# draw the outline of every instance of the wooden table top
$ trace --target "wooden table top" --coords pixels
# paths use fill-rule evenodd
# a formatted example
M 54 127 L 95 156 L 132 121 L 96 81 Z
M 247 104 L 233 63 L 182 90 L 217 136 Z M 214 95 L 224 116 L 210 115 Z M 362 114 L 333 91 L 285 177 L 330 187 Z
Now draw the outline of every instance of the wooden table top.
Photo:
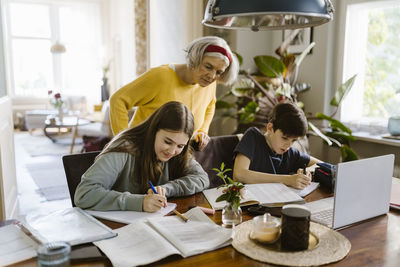
M 400 212 L 395 210 L 390 210 L 389 214 L 383 215 L 351 226 L 338 231 L 350 240 L 352 246 L 348 255 L 342 260 L 336 263 L 325 266 L 375 266 L 396 267 L 400 266 Z M 253 260 L 235 250 L 231 245 L 217 250 L 186 258 L 185 259 L 178 255 L 170 256 L 162 260 L 146 266 L 231 266 L 276 266 Z M 177 210 L 183 213 L 187 211 L 190 206 L 197 206 L 210 207 L 202 193 L 191 196 L 173 199 L 169 199 L 168 201 L 177 203 Z M 321 199 L 330 195 L 320 189 L 318 189 L 306 197 L 306 202 Z M 71 266 L 110 266 L 109 262 L 89 262 L 91 263 L 74 264 Z M 37 266 L 36 258 L 13 265 L 11 266 Z M 218 224 L 221 224 L 221 210 L 209 217 Z M 114 229 L 124 226 L 123 224 L 102 220 L 105 224 Z M 243 208 L 243 221 L 253 219 Z

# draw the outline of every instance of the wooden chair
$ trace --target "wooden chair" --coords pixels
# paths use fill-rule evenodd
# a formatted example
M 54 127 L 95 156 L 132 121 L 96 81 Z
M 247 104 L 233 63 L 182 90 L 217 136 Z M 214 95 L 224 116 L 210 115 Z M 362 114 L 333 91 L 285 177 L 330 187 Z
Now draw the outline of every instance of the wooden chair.
M 74 207 L 76 206 L 74 202 L 74 196 L 76 188 L 80 182 L 82 176 L 91 165 L 93 164 L 96 157 L 100 152 L 99 150 L 94 152 L 89 152 L 85 153 L 77 154 L 66 155 L 62 158 L 68 186 L 72 204 Z

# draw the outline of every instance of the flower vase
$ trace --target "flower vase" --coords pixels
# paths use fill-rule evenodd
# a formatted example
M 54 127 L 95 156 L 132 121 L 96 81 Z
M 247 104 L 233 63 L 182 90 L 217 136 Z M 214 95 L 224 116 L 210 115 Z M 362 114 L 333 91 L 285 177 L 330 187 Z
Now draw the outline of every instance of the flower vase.
M 58 118 L 60 122 L 63 122 L 64 112 L 62 106 L 61 106 L 59 107 L 58 108 Z
M 237 208 L 233 204 L 228 202 L 222 211 L 222 222 L 224 226 L 231 227 L 235 225 L 240 224 L 242 221 L 242 211 L 239 205 Z

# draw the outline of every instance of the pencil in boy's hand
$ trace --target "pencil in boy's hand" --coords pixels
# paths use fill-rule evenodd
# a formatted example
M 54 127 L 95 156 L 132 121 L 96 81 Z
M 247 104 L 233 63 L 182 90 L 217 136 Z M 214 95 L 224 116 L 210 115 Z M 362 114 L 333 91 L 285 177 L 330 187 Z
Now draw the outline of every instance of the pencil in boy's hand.
M 172 211 L 185 222 L 189 221 L 188 220 L 188 218 L 187 218 L 179 212 L 176 210 Z

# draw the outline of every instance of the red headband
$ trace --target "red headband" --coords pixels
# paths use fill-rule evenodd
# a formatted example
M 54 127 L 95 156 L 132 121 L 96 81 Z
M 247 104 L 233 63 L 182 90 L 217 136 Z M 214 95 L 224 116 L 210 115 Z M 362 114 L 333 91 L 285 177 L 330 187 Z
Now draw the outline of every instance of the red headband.
M 229 59 L 229 63 L 231 63 L 231 56 L 225 48 L 218 46 L 214 45 L 210 45 L 206 47 L 205 52 L 216 52 L 220 53 L 224 55 Z

